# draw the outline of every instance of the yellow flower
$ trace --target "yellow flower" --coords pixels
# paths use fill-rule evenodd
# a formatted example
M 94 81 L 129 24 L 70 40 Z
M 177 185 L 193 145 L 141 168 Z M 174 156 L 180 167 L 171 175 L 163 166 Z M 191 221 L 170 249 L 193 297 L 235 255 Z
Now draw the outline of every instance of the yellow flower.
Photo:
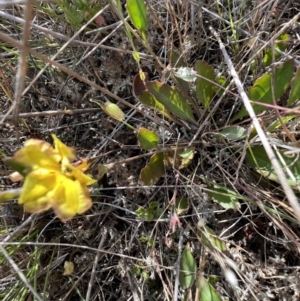
M 23 204 L 25 210 L 31 213 L 38 213 L 53 208 L 56 214 L 62 221 L 66 221 L 78 214 L 85 213 L 92 205 L 92 203 L 87 186 L 97 182 L 89 176 L 83 173 L 90 166 L 86 160 L 82 160 L 81 164 L 75 166 L 71 163 L 75 158 L 75 152 L 73 148 L 68 147 L 64 144 L 54 135 L 52 135 L 54 142 L 54 149 L 49 143 L 39 140 L 32 139 L 27 141 L 24 147 L 15 153 L 12 161 L 24 167 L 25 178 L 22 190 L 18 202 L 19 204 Z

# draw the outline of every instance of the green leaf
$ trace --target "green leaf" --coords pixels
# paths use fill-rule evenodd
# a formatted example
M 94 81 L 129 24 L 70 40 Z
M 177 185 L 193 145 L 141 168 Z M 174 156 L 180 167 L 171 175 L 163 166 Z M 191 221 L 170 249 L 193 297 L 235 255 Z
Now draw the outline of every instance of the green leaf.
M 240 204 L 238 200 L 239 199 L 243 197 L 241 196 L 235 192 L 234 191 L 222 186 L 215 184 L 211 184 L 213 185 L 208 185 L 208 190 L 206 191 L 209 196 L 220 205 L 224 208 L 227 209 L 233 209 L 240 208 Z
M 140 78 L 141 74 L 137 74 L 134 79 L 133 84 L 133 92 L 134 94 L 138 99 L 141 103 L 148 107 L 156 110 L 162 114 L 166 117 L 172 120 L 174 119 L 161 103 L 156 100 L 154 96 L 150 94 L 147 90 L 145 82 Z M 144 74 L 145 80 L 147 80 L 149 74 L 145 73 Z
M 162 153 L 157 153 L 151 157 L 150 162 L 142 169 L 140 174 L 140 178 L 144 183 L 146 185 L 153 185 L 157 183 L 161 176 L 165 174 L 164 158 L 164 154 Z
M 171 49 L 168 53 L 169 57 L 169 62 L 170 66 L 174 68 L 187 67 L 187 65 L 185 61 L 184 63 L 183 56 L 181 56 L 176 52 L 172 50 Z M 173 78 L 176 83 L 181 91 L 185 92 L 188 95 L 190 91 L 190 88 L 189 83 L 179 77 L 174 76 Z M 165 76 L 168 76 L 169 73 L 171 73 L 167 71 Z
M 98 169 L 98 173 L 97 178 L 99 181 L 108 171 L 109 170 L 106 165 L 102 164 L 99 164 L 97 168 Z
M 185 196 L 180 197 L 176 198 L 176 202 L 175 205 L 176 209 L 176 213 L 179 215 L 181 215 L 185 213 L 189 210 L 189 201 L 187 197 Z
M 127 11 L 129 15 L 131 21 L 135 28 L 141 31 L 141 32 L 143 39 L 146 39 L 147 19 L 147 11 L 146 6 L 143 0 L 127 0 Z
M 192 147 L 187 147 L 189 148 L 186 148 L 182 151 L 178 153 L 181 158 L 181 164 L 178 168 L 180 169 L 188 166 L 191 162 L 194 157 L 195 151 L 196 150 Z
M 174 74 L 175 76 L 182 79 L 187 82 L 194 82 L 197 78 L 197 73 L 193 68 L 185 67 L 180 67 Z
M 157 134 L 154 132 L 142 127 L 142 128 L 139 129 L 137 137 L 141 148 L 144 149 L 148 150 L 159 147 L 158 146 L 159 138 Z
M 155 242 L 153 237 L 149 236 L 142 236 L 138 239 L 143 243 L 146 243 L 148 247 L 152 247 L 153 246 Z
M 221 76 L 217 78 L 217 82 L 219 86 L 224 87 L 222 88 L 216 86 L 217 96 L 221 97 L 223 95 L 224 91 L 227 87 L 229 85 L 229 81 L 226 77 L 222 76 Z
M 268 126 L 267 131 L 268 132 L 272 132 L 281 127 L 282 126 L 281 122 L 284 122 L 282 123 L 287 124 L 288 122 L 298 116 L 296 115 L 286 115 L 288 116 L 283 116 L 281 117 L 281 121 L 277 119 Z
M 280 35 L 275 42 L 275 48 L 281 50 L 281 51 L 285 51 L 288 45 L 289 39 L 289 35 L 285 33 L 281 35 Z M 265 53 L 263 60 L 265 66 L 270 66 L 272 63 L 272 49 L 270 48 L 268 48 Z M 274 53 L 275 61 L 277 61 L 281 58 L 281 54 L 274 50 Z
M 177 90 L 173 88 L 166 84 L 161 83 L 157 81 L 146 82 L 146 86 L 151 94 L 161 103 L 165 106 L 165 108 L 176 116 L 183 119 L 191 122 L 197 124 L 194 118 L 193 113 L 189 104 L 184 96 Z
M 222 301 L 221 297 L 219 295 L 215 290 L 211 284 L 202 276 L 201 277 L 199 280 L 199 290 L 200 300 L 203 301 Z
M 291 86 L 291 90 L 287 104 L 288 107 L 292 105 L 295 101 L 300 99 L 300 67 L 298 67 L 294 77 L 292 80 Z
M 140 101 L 140 102 L 148 107 L 156 110 L 160 113 L 166 117 L 171 120 L 174 120 L 174 118 L 165 108 L 161 103 L 156 100 L 156 98 L 147 91 L 145 91 L 138 97 Z
M 204 61 L 196 61 L 195 68 L 196 72 L 202 77 L 197 77 L 196 82 L 196 92 L 197 96 L 204 107 L 205 108 L 207 108 L 210 104 L 216 91 L 216 86 L 211 82 L 216 82 L 216 80 L 213 68 L 208 64 Z
M 195 281 L 197 269 L 196 262 L 188 246 L 186 246 L 182 253 L 181 259 L 180 262 L 180 267 L 179 282 L 182 289 L 187 289 L 193 285 Z
M 217 236 L 213 231 L 213 230 L 206 226 L 205 226 L 201 228 L 200 231 L 201 240 L 204 245 L 210 249 L 214 249 L 215 248 L 222 252 L 227 250 L 226 244 L 219 238 Z
M 145 83 L 148 79 L 148 73 L 144 72 L 139 72 L 139 73 L 135 75 L 133 82 L 133 92 L 134 96 L 138 98 L 143 92 L 147 90 Z
M 193 147 L 184 148 L 182 147 L 177 147 L 175 150 L 175 148 L 168 151 L 164 153 L 165 164 L 170 166 L 174 166 L 176 169 L 180 169 L 184 168 L 188 166 L 192 160 L 194 156 L 194 152 L 195 152 Z
M 6 154 L 0 149 L 0 157 L 5 158 L 6 158 Z
M 179 155 L 184 159 L 192 159 L 194 155 L 194 149 L 193 147 L 190 147 L 186 148 L 182 151 L 181 151 Z
M 14 171 L 16 171 L 21 175 L 24 177 L 29 173 L 31 169 L 23 164 L 16 161 L 13 158 L 7 157 L 4 160 L 3 158 L 4 163 L 11 167 Z
M 245 128 L 238 126 L 233 126 L 225 128 L 218 133 L 224 136 L 229 140 L 231 140 L 235 141 L 246 137 L 246 132 Z
M 216 275 L 208 275 L 207 280 L 211 285 L 213 285 L 220 281 L 220 277 Z
M 159 208 L 159 203 L 156 201 L 149 203 L 148 208 L 138 208 L 136 211 L 137 214 L 140 219 L 143 219 L 150 222 L 160 217 L 163 212 L 163 208 Z
M 280 183 L 272 165 L 267 155 L 267 154 L 262 146 L 255 146 L 248 149 L 247 150 L 245 158 L 245 161 L 259 173 L 265 177 L 278 183 Z M 300 159 L 296 157 L 292 157 L 285 155 L 283 151 L 279 151 L 280 156 L 282 157 L 286 165 L 289 169 L 295 179 L 293 179 L 285 172 L 289 185 L 294 188 L 297 188 L 297 185 L 300 185 Z M 277 153 L 275 153 L 278 160 L 284 171 L 286 169 L 281 162 Z
M 281 96 L 285 93 L 289 86 L 293 76 L 294 64 L 293 60 L 289 60 L 283 63 L 281 67 L 276 68 L 276 71 L 274 77 L 274 87 L 275 101 L 279 100 Z M 249 99 L 254 101 L 261 102 L 265 104 L 272 104 L 273 102 L 272 98 L 271 81 L 271 75 L 267 73 L 255 81 L 254 85 L 249 91 Z M 248 113 L 244 107 L 243 107 L 241 111 L 232 118 L 230 122 L 232 122 L 238 119 L 243 117 L 248 116 Z M 253 105 L 253 108 L 256 114 L 262 112 L 267 109 L 262 106 L 257 105 Z
M 187 67 L 187 65 L 183 58 L 183 56 L 179 54 L 179 53 L 175 51 L 170 49 L 168 53 L 169 59 L 169 61 L 171 65 L 171 67 L 177 68 L 182 67 Z
M 145 105 L 149 107 L 157 110 L 162 113 L 167 112 L 162 104 L 156 100 L 156 98 L 147 91 L 144 91 L 139 97 L 140 102 Z

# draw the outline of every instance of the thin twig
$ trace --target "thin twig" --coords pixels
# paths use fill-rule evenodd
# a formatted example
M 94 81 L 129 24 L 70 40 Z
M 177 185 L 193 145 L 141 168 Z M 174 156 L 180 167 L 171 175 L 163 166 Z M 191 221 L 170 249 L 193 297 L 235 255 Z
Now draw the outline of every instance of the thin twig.
M 12 6 L 13 5 L 22 4 L 26 3 L 26 0 L 0 0 L 0 7 Z M 44 2 L 54 2 L 54 0 L 46 0 L 46 1 L 44 0 Z
M 130 269 L 129 265 L 126 260 L 125 258 L 124 261 L 124 267 L 126 275 L 131 292 L 133 300 L 134 301 L 141 301 L 141 292 L 139 291 L 137 282 L 132 273 Z
M 25 7 L 25 22 L 23 30 L 23 35 L 21 45 L 19 48 L 20 54 L 19 60 L 19 64 L 16 76 L 16 81 L 14 99 L 13 107 L 14 105 L 13 119 L 16 127 L 18 125 L 19 113 L 21 102 L 22 94 L 24 89 L 25 83 L 25 79 L 27 71 L 27 66 L 28 46 L 28 42 L 30 34 L 30 22 L 33 10 L 33 5 L 35 1 L 33 0 L 28 0 Z
M 18 115 L 20 119 L 21 118 L 32 118 L 39 117 L 48 116 L 65 115 L 63 114 L 71 115 L 84 114 L 98 112 L 102 111 L 102 109 L 98 108 L 89 108 L 85 109 L 77 109 L 61 110 L 49 111 L 37 112 L 21 113 Z M 4 118 L 9 120 L 13 119 L 13 115 L 7 115 L 9 116 L 4 115 L 0 115 L 0 119 Z
M 176 275 L 174 287 L 173 300 L 176 301 L 178 300 L 178 294 L 179 284 L 180 266 L 181 257 L 182 253 L 183 239 L 183 233 L 184 229 L 182 227 L 179 234 L 178 251 L 178 257 L 176 263 Z
M 96 270 L 98 264 L 99 258 L 100 252 L 101 251 L 97 252 L 95 257 L 92 269 L 92 271 L 90 279 L 88 286 L 88 290 L 87 291 L 85 300 L 88 301 L 90 300 L 91 293 L 93 284 L 94 282 Z M 98 246 L 99 251 L 103 246 L 107 236 L 107 229 L 103 229 L 102 234 L 102 236 Z

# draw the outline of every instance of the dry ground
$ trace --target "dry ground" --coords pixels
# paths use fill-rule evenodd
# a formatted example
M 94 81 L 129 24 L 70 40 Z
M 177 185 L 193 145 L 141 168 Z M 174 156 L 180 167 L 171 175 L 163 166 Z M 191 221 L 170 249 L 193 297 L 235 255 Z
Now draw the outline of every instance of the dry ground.
M 180 170 L 170 169 L 155 186 L 147 187 L 139 180 L 139 173 L 148 160 L 148 156 L 118 166 L 106 175 L 92 188 L 93 208 L 85 214 L 63 224 L 50 211 L 34 216 L 27 215 L 14 200 L 1 205 L 0 225 L 2 245 L 19 269 L 18 273 L 4 254 L 0 255 L 0 300 L 35 300 L 28 284 L 45 300 L 184 300 L 185 291 L 176 291 L 178 276 L 176 269 L 182 248 L 189 245 L 198 267 L 198 273 L 209 279 L 222 300 L 248 300 L 293 301 L 300 300 L 299 224 L 280 186 L 274 182 L 263 179 L 245 164 L 240 165 L 240 157 L 245 141 L 225 145 L 212 135 L 228 123 L 230 114 L 238 111 L 242 103 L 233 84 L 231 90 L 236 97 L 228 92 L 217 106 L 212 117 L 207 111 L 199 122 L 203 127 L 194 144 L 196 151 L 194 158 L 188 168 Z M 97 177 L 97 164 L 114 162 L 147 153 L 139 148 L 135 132 L 110 118 L 90 99 L 118 103 L 126 114 L 127 121 L 136 128 L 143 126 L 160 133 L 165 146 L 189 143 L 196 131 L 187 132 L 177 125 L 163 120 L 170 131 L 166 132 L 152 120 L 161 117 L 141 104 L 132 94 L 132 83 L 139 70 L 123 26 L 113 7 L 103 0 L 100 26 L 93 22 L 72 39 L 90 17 L 81 11 L 79 25 L 73 23 L 55 1 L 38 1 L 34 4 L 31 19 L 33 24 L 28 41 L 31 48 L 49 58 L 57 54 L 62 46 L 66 45 L 54 60 L 61 65 L 48 66 L 37 79 L 33 81 L 46 64 L 43 58 L 30 54 L 27 61 L 28 70 L 25 80 L 25 92 L 17 106 L 20 113 L 35 113 L 13 121 L 11 109 L 16 87 L 18 64 L 17 47 L 6 42 L 4 35 L 21 42 L 23 26 L 17 18 L 26 19 L 24 4 L 6 5 L 1 0 L 0 31 L 0 106 L 1 110 L 0 149 L 2 155 L 11 156 L 31 137 L 51 142 L 50 134 L 54 133 L 66 144 L 75 148 L 79 157 L 96 157 L 90 173 Z M 217 41 L 209 29 L 210 25 L 218 32 L 241 79 L 246 91 L 266 70 L 261 63 L 263 42 L 267 42 L 287 24 L 285 32 L 291 36 L 285 53 L 300 61 L 300 30 L 299 19 L 292 24 L 288 23 L 300 13 L 299 0 L 277 1 L 207 1 L 156 1 L 150 0 L 148 10 L 149 14 L 147 38 L 153 53 L 149 53 L 136 39 L 136 49 L 141 53 L 141 68 L 151 79 L 164 80 L 164 70 L 155 63 L 154 54 L 166 69 L 169 62 L 168 50 L 177 50 L 188 66 L 193 66 L 195 61 L 201 59 L 212 65 L 216 73 L 232 80 Z M 208 182 L 222 185 L 234 190 L 242 196 L 239 209 L 225 209 L 215 202 L 205 190 Z M 188 197 L 190 207 L 180 218 L 182 228 L 170 229 L 171 210 L 168 206 L 174 194 Z M 207 247 L 199 237 L 198 228 L 205 222 L 226 245 L 226 251 Z M 147 222 L 136 213 L 137 208 L 147 208 L 152 201 L 158 201 L 161 214 Z M 1 190 L 19 186 L 9 180 L 10 169 L 3 164 L 1 168 Z M 63 276 L 65 260 L 75 263 L 74 272 L 69 276 Z M 142 110 L 142 114 L 117 101 L 117 96 Z M 186 300 L 200 300 L 194 286 Z M 84 82 L 82 77 L 102 87 L 102 91 Z M 293 125 L 295 140 L 299 139 L 297 120 Z M 75 114 L 61 114 L 62 110 L 82 110 Z M 274 134 L 283 143 L 289 143 L 279 132 Z M 256 59 L 257 75 L 249 68 Z M 232 177 L 238 168 L 239 172 L 238 182 Z M 248 130 L 249 120 L 239 123 Z M 60 70 L 62 65 L 77 75 Z M 19 278 L 20 271 L 26 276 L 27 282 Z M 236 276 L 226 277 L 229 270 Z M 237 279 L 237 284 L 230 283 L 230 279 Z M 91 7 L 101 1 L 91 1 Z

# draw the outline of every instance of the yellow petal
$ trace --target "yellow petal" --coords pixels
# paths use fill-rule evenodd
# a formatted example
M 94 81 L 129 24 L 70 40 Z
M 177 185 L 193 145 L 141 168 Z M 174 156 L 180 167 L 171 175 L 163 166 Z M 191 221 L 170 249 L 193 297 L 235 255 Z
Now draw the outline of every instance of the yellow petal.
M 25 211 L 29 213 L 40 213 L 47 210 L 51 208 L 51 202 L 49 202 L 49 198 L 47 197 L 41 197 L 35 200 L 30 200 L 25 203 L 24 206 L 23 205 Z
M 53 196 L 53 190 L 56 185 L 56 175 L 45 170 L 40 169 L 32 172 L 26 176 L 24 182 L 22 191 L 18 201 L 19 204 L 24 204 L 24 209 L 29 212 L 33 213 L 37 213 L 50 208 L 52 203 L 52 198 L 51 193 Z
M 55 151 L 56 149 L 62 158 L 62 164 L 66 164 L 75 159 L 75 150 L 72 148 L 67 146 L 59 140 L 55 134 L 53 134 L 51 135 L 54 141 Z
M 89 191 L 86 186 L 82 185 L 77 181 L 76 181 L 78 184 L 78 204 L 77 213 L 80 214 L 84 213 L 92 207 L 92 200 L 91 200 Z
M 34 139 L 30 139 L 26 141 L 24 145 L 24 148 L 29 148 L 33 146 L 37 147 L 40 151 L 41 152 L 48 156 L 49 156 L 54 159 L 55 159 L 56 162 L 59 162 L 61 160 L 61 156 L 59 154 L 52 146 L 52 145 L 47 142 L 40 140 Z
M 92 178 L 92 177 L 88 175 L 83 173 L 79 168 L 74 166 L 70 164 L 68 165 L 68 169 L 71 171 L 67 174 L 77 180 L 83 185 L 91 185 L 97 182 L 98 181 Z
M 49 152 L 53 152 L 54 150 L 52 146 L 47 142 L 41 140 L 35 139 L 30 139 L 26 141 L 24 145 L 24 148 L 34 145 L 39 147 L 40 148 L 42 152 L 46 153 Z
M 37 140 L 27 140 L 32 142 L 34 141 L 38 143 L 25 144 L 25 147 L 16 152 L 13 158 L 13 160 L 26 166 L 31 167 L 31 169 L 43 168 L 55 171 L 59 171 L 61 168 L 59 163 L 61 159 L 60 155 L 50 146 L 50 148 L 46 148 L 43 141 Z M 45 143 L 47 147 L 48 143 Z
M 61 176 L 61 180 L 60 184 L 56 187 L 53 205 L 53 208 L 56 214 L 62 221 L 66 221 L 74 217 L 78 213 L 83 213 L 89 209 L 92 205 L 91 199 L 89 196 L 89 192 L 87 188 L 83 185 L 81 185 L 79 181 L 70 179 L 65 176 Z

